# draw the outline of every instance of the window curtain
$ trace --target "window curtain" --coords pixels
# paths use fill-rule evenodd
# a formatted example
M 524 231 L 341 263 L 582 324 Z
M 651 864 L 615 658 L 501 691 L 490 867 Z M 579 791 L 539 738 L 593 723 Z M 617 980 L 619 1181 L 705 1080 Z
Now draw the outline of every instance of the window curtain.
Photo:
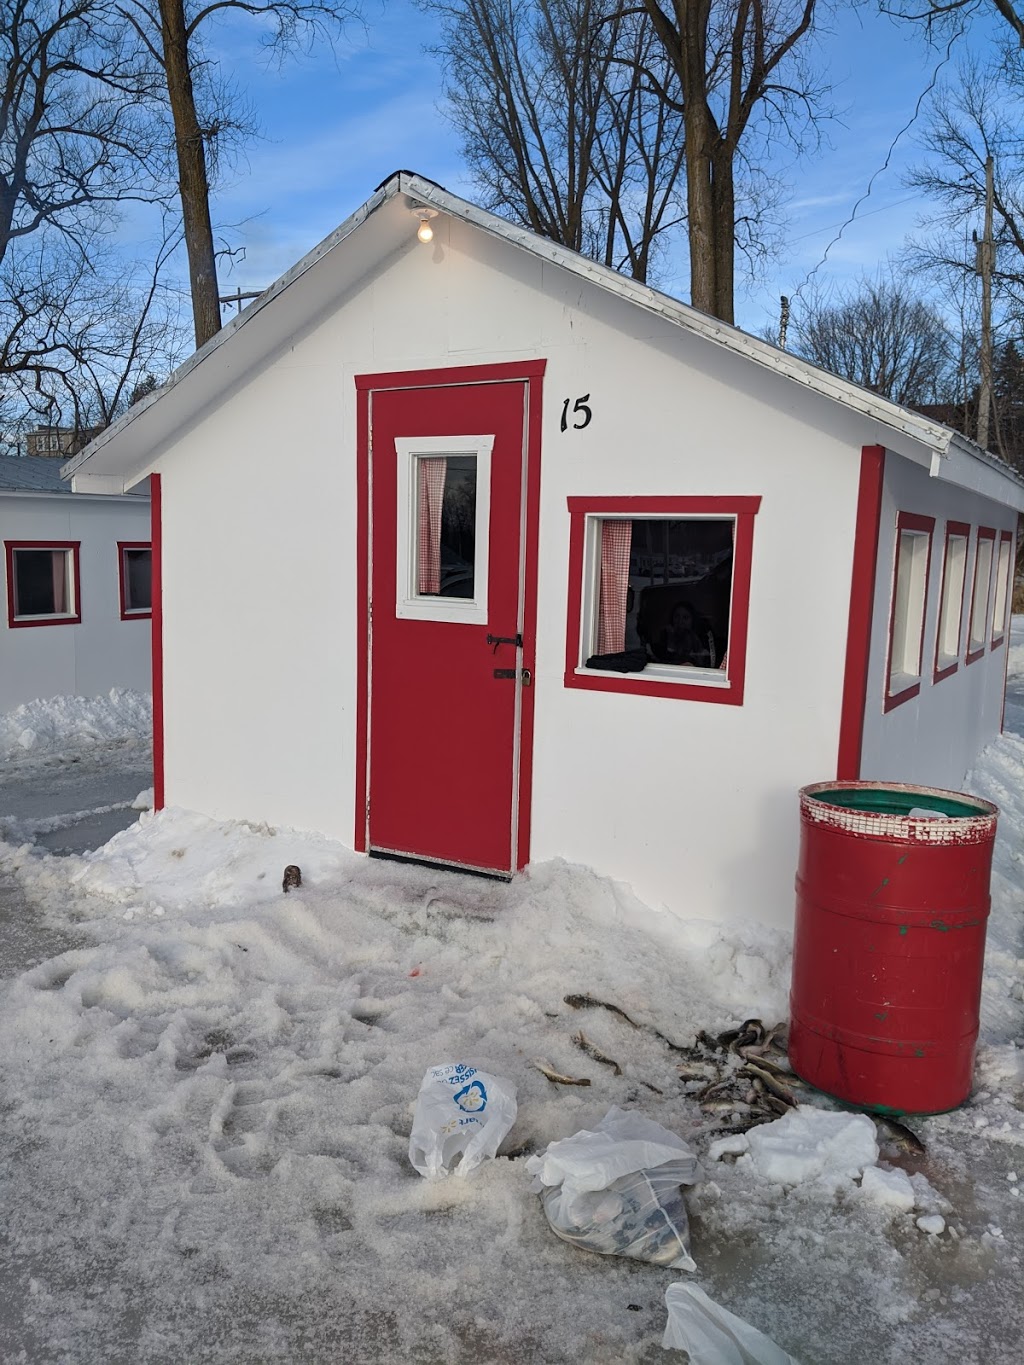
M 447 457 L 430 457 L 418 459 L 418 541 L 417 548 L 418 592 L 422 594 L 438 594 L 440 590 L 440 553 L 442 506 L 447 467 Z
M 597 654 L 622 653 L 625 648 L 625 630 L 632 530 L 632 522 L 628 520 L 604 520 L 601 525 L 601 555 L 599 612 Z
M 56 550 L 51 552 L 52 589 L 53 593 L 53 614 L 67 614 L 68 610 L 67 597 L 67 555 L 65 551 Z

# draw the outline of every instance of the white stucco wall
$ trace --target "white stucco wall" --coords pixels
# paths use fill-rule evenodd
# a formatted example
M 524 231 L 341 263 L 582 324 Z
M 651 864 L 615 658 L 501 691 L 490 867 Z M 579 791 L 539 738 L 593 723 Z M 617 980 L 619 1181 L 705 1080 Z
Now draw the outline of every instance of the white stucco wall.
M 929 471 L 889 451 L 886 455 L 874 600 L 875 627 L 870 657 L 861 770 L 863 778 L 907 782 L 958 789 L 978 752 L 1000 732 L 1007 643 L 994 649 L 987 644 L 983 656 L 969 665 L 965 664 L 978 526 L 1015 532 L 1017 520 L 1014 510 L 928 475 Z M 935 518 L 925 617 L 923 667 L 920 694 L 884 713 L 884 701 L 896 547 L 896 524 L 899 511 Z M 962 641 L 958 671 L 936 683 L 933 678 L 947 520 L 971 526 L 962 617 Z M 990 597 L 990 620 L 999 542 L 997 536 Z
M 163 476 L 166 801 L 213 814 L 320 830 L 352 845 L 356 745 L 355 374 L 544 357 L 548 363 L 544 392 L 532 839 L 532 861 L 562 857 L 631 883 L 643 898 L 683 915 L 790 923 L 798 827 L 796 789 L 835 774 L 860 447 L 878 436 L 850 413 L 498 241 L 454 223 L 441 223 L 433 249 L 411 242 L 337 308 L 325 297 L 324 313 L 150 462 Z M 756 521 L 745 702 L 741 708 L 670 699 L 568 690 L 563 687 L 570 495 L 655 495 L 761 495 Z M 562 399 L 589 393 L 594 419 L 584 432 L 559 433 Z
M 0 567 L 4 577 L 0 631 L 0 713 L 31 699 L 68 695 L 99 696 L 115 686 L 148 692 L 151 685 L 151 636 L 148 619 L 120 620 L 117 542 L 150 540 L 150 509 L 148 500 L 137 497 L 106 498 L 69 494 L 0 493 L 0 541 L 80 541 L 81 623 L 9 628 L 7 609 L 6 554 Z

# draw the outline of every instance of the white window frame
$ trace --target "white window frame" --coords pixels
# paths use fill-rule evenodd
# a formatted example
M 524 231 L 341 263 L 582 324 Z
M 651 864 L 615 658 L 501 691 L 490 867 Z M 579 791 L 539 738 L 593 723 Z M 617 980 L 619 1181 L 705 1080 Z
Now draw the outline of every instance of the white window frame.
M 996 577 L 991 638 L 991 648 L 995 648 L 1003 642 L 1007 628 L 1007 606 L 1010 593 L 1009 583 L 1013 560 L 1013 533 L 1004 530 L 999 532 L 998 550 L 995 559 L 995 569 Z
M 397 496 L 396 616 L 400 618 L 479 625 L 488 623 L 488 590 L 491 460 L 495 435 L 484 435 L 396 438 Z M 476 456 L 476 474 L 474 596 L 470 599 L 419 594 L 417 584 L 417 527 L 418 505 L 417 461 L 422 458 L 468 456 Z
M 901 511 L 897 516 L 884 710 L 888 711 L 918 695 L 922 683 L 925 633 L 934 518 Z M 908 563 L 903 559 L 904 545 L 914 546 Z
M 969 620 L 966 661 L 968 665 L 975 662 L 983 656 L 989 644 L 989 608 L 992 592 L 992 577 L 996 554 L 996 532 L 994 528 L 980 526 L 977 537 L 971 603 Z M 985 565 L 984 584 L 980 586 L 980 577 L 983 561 Z M 980 623 L 980 630 L 975 630 Z
M 947 523 L 937 626 L 934 680 L 939 681 L 957 670 L 963 646 L 963 621 L 970 542 L 970 526 L 962 523 Z
M 658 511 L 654 512 L 593 513 L 586 516 L 583 592 L 583 631 L 581 637 L 581 648 L 577 671 L 584 676 L 595 675 L 619 678 L 624 675 L 609 671 L 586 668 L 585 660 L 597 653 L 599 623 L 601 560 L 601 526 L 608 521 L 727 521 L 732 523 L 734 546 L 737 533 L 737 515 L 729 513 L 669 513 Z M 729 688 L 728 669 L 664 663 L 649 660 L 641 673 L 645 680 L 677 685 L 685 684 L 713 688 Z M 730 631 L 731 626 L 735 579 L 735 563 L 730 588 Z

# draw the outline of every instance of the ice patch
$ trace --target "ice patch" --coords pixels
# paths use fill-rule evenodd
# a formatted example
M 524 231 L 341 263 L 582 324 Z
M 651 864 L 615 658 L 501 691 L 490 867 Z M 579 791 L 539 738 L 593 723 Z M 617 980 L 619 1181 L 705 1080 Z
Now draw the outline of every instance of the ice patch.
M 865 1169 L 878 1163 L 879 1150 L 874 1122 L 864 1114 L 847 1114 L 799 1106 L 773 1122 L 757 1126 L 729 1141 L 732 1145 L 725 1150 L 748 1153 L 753 1168 L 761 1179 L 781 1185 L 797 1185 L 812 1181 L 837 1186 L 861 1175 Z M 712 1158 L 722 1151 L 723 1143 L 717 1143 L 708 1153 Z
M 914 1208 L 916 1199 L 914 1188 L 907 1174 L 899 1169 L 886 1170 L 876 1166 L 868 1166 L 864 1169 L 861 1187 L 862 1193 L 866 1200 L 879 1206 L 901 1212 L 909 1212 Z

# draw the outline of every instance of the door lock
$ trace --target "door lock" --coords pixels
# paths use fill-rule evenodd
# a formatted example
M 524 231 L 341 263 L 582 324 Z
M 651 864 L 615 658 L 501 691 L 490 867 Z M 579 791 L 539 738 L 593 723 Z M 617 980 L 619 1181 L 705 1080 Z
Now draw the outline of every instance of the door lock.
M 515 637 L 506 637 L 496 636 L 488 633 L 486 637 L 486 642 L 494 647 L 495 654 L 498 646 L 502 644 L 510 644 L 518 647 L 522 647 L 523 643 L 522 635 L 517 633 Z
M 523 686 L 532 686 L 532 672 L 528 669 L 517 670 L 513 668 L 511 669 L 497 669 L 493 670 L 493 675 L 496 680 L 516 680 L 517 676 L 521 678 Z

